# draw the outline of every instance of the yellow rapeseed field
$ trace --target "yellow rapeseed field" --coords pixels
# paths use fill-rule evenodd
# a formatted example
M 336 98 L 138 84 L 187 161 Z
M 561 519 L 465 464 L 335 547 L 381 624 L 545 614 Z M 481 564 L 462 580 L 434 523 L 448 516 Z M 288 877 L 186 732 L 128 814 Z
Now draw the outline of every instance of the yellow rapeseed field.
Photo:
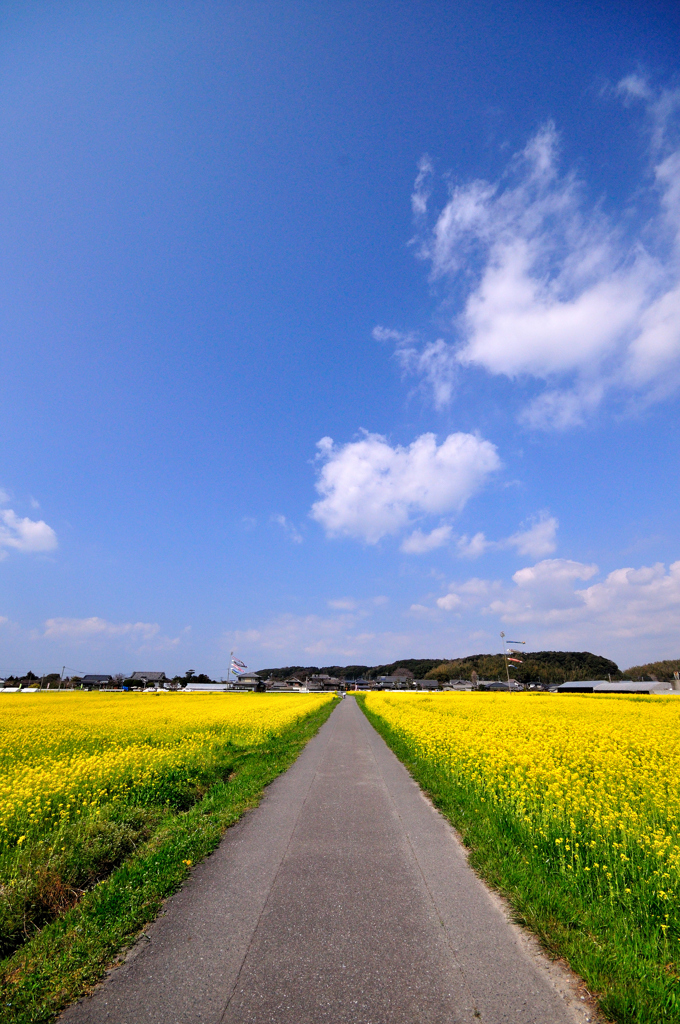
M 235 748 L 262 744 L 333 698 L 328 695 L 206 694 L 165 694 L 158 696 L 133 694 L 66 693 L 34 695 L 4 695 L 0 704 L 0 855 L 54 831 L 60 824 L 94 813 L 105 804 L 128 801 L 162 803 L 185 784 L 194 783 L 228 743 Z
M 533 858 L 547 871 L 562 873 L 580 892 L 655 919 L 662 932 L 677 926 L 680 886 L 680 698 L 473 693 L 431 694 L 370 693 L 365 705 L 405 741 L 413 756 L 447 779 L 483 811 L 507 822 L 519 839 L 517 856 Z

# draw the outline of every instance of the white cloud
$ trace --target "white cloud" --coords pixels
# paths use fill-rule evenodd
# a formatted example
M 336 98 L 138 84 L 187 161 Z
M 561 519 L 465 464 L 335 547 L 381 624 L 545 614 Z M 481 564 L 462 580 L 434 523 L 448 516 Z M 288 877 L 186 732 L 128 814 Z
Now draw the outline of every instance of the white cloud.
M 451 533 L 452 529 L 450 525 L 444 525 L 434 528 L 430 533 L 425 534 L 418 528 L 404 540 L 401 545 L 400 550 L 406 553 L 415 554 L 425 553 L 440 547 L 448 543 L 451 537 Z
M 159 624 L 139 622 L 133 623 L 113 623 L 98 617 L 94 616 L 87 618 L 53 618 L 46 620 L 42 636 L 46 639 L 54 641 L 82 644 L 94 641 L 108 641 L 126 639 L 142 648 L 148 647 L 154 650 L 172 649 L 180 643 L 181 637 L 172 638 L 162 635 Z
M 556 535 L 559 524 L 556 518 L 543 513 L 538 518 L 528 529 L 516 533 L 509 537 L 506 543 L 508 547 L 514 547 L 520 555 L 526 555 L 530 557 L 540 557 L 554 552 L 556 547 Z
M 556 535 L 559 524 L 557 518 L 541 511 L 526 529 L 518 531 L 509 537 L 498 541 L 489 541 L 483 532 L 478 532 L 470 539 L 466 534 L 457 539 L 456 545 L 458 556 L 468 558 L 476 558 L 491 550 L 505 550 L 514 547 L 520 555 L 527 555 L 531 557 L 539 557 L 554 552 L 556 547 Z
M 471 496 L 482 487 L 489 475 L 501 466 L 494 444 L 471 434 L 461 433 L 450 434 L 438 447 L 434 433 L 423 434 L 406 447 L 399 445 L 392 447 L 382 435 L 366 433 L 359 441 L 336 447 L 331 438 L 324 438 L 318 443 L 319 455 L 324 461 L 316 487 L 322 498 L 313 505 L 311 514 L 331 536 L 344 535 L 355 537 L 373 545 L 386 535 L 398 533 L 409 525 L 413 514 L 437 514 L 460 510 Z
M 429 159 L 420 164 L 413 198 L 420 256 L 430 263 L 433 277 L 468 291 L 452 325 L 456 339 L 419 345 L 412 336 L 399 335 L 396 353 L 405 369 L 420 376 L 431 387 L 436 406 L 451 400 L 458 367 L 474 367 L 511 378 L 534 378 L 546 383 L 548 389 L 525 408 L 522 419 L 533 427 L 567 427 L 583 422 L 609 392 L 641 397 L 647 402 L 662 396 L 680 384 L 680 148 L 671 136 L 680 105 L 680 90 L 654 92 L 641 76 L 630 75 L 619 84 L 619 94 L 644 104 L 649 118 L 653 177 L 648 190 L 656 202 L 656 212 L 636 229 L 627 210 L 617 219 L 605 215 L 599 205 L 587 199 L 585 186 L 574 173 L 564 173 L 559 166 L 559 139 L 554 124 L 546 123 L 511 162 L 506 174 L 497 182 L 476 181 L 451 187 L 448 200 L 428 226 L 427 214 L 432 168 Z
M 283 514 L 276 514 L 272 516 L 272 521 L 282 527 L 288 537 L 293 543 L 300 544 L 303 542 L 303 537 L 294 525 Z
M 329 608 L 336 610 L 353 611 L 357 605 L 353 599 L 347 598 L 341 599 L 329 600 L 327 603 Z
M 450 585 L 449 591 L 435 602 L 444 611 L 498 616 L 504 624 L 524 626 L 532 638 L 531 645 L 536 650 L 542 643 L 574 649 L 602 649 L 620 641 L 629 640 L 655 642 L 662 641 L 666 646 L 656 650 L 677 651 L 680 628 L 680 560 L 667 568 L 662 563 L 640 568 L 627 567 L 615 570 L 599 581 L 595 580 L 599 573 L 597 565 L 564 559 L 544 559 L 534 565 L 520 569 L 512 577 L 512 586 L 496 581 L 474 579 Z M 645 658 L 632 654 L 638 662 Z
M 488 540 L 483 532 L 478 532 L 471 539 L 466 535 L 461 536 L 456 542 L 457 552 L 460 557 L 471 558 L 476 558 L 482 555 L 490 549 L 497 548 L 498 544 Z
M 428 618 L 432 616 L 434 610 L 430 607 L 419 603 L 413 603 L 409 609 L 409 613 L 414 616 L 421 618 Z
M 516 586 L 506 595 L 492 602 L 488 609 L 513 622 L 548 622 L 580 610 L 582 606 L 581 592 L 576 588 L 576 584 L 590 579 L 598 573 L 598 566 L 565 559 L 548 559 L 516 572 L 512 578 Z
M 44 552 L 54 550 L 57 546 L 57 538 L 53 529 L 42 520 L 36 521 L 26 518 L 21 518 L 11 509 L 0 510 L 0 551 L 4 548 L 10 548 L 23 552 Z
M 460 610 L 482 606 L 488 602 L 490 598 L 501 590 L 501 584 L 497 581 L 489 581 L 474 577 L 461 584 L 451 584 L 447 594 L 437 599 L 436 603 L 438 607 L 446 611 Z
M 676 561 L 666 570 L 662 562 L 650 567 L 618 569 L 610 573 L 603 582 L 594 584 L 583 592 L 583 599 L 588 617 L 607 621 L 611 630 L 618 636 L 640 636 L 673 631 L 676 636 L 680 625 L 680 561 Z

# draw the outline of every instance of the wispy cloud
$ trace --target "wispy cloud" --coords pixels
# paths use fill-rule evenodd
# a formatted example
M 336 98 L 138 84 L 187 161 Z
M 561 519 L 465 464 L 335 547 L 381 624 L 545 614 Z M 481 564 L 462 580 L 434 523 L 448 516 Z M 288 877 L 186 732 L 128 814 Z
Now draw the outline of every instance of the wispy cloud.
M 451 434 L 439 446 L 434 433 L 423 434 L 408 446 L 391 446 L 384 436 L 365 432 L 360 440 L 336 447 L 331 438 L 323 438 L 318 444 L 320 458 L 323 463 L 316 486 L 322 498 L 313 505 L 311 514 L 331 536 L 346 535 L 374 544 L 385 536 L 397 534 L 409 526 L 412 515 L 437 514 L 460 510 L 501 465 L 497 450 L 492 443 L 472 434 L 461 433 Z
M 412 211 L 416 220 L 424 216 L 427 211 L 427 206 L 431 193 L 431 182 L 433 174 L 433 166 L 429 157 L 426 153 L 420 160 L 418 164 L 418 173 L 414 185 L 414 189 L 411 197 Z
M 381 632 L 368 628 L 364 615 L 353 612 L 339 612 L 334 615 L 323 616 L 314 614 L 300 616 L 288 614 L 278 616 L 258 628 L 227 633 L 224 638 L 225 647 L 238 646 L 240 650 L 249 652 L 247 656 L 253 663 L 258 659 L 266 664 L 273 659 L 280 664 L 301 663 L 323 664 L 372 663 L 376 659 L 409 656 L 405 653 L 413 650 L 414 637 L 408 632 Z
M 459 363 L 456 351 L 441 338 L 420 347 L 412 337 L 396 345 L 395 354 L 400 365 L 405 374 L 411 374 L 420 378 L 424 387 L 431 390 L 435 407 L 441 409 L 447 406 L 451 401 L 459 372 Z
M 378 595 L 371 598 L 356 599 L 349 597 L 328 600 L 327 604 L 329 608 L 335 611 L 342 611 L 353 612 L 364 616 L 372 614 L 376 609 L 389 604 L 389 598 L 384 595 Z
M 441 409 L 448 405 L 451 400 L 459 371 L 459 367 L 455 350 L 442 339 L 422 344 L 416 333 L 405 333 L 379 325 L 372 330 L 373 339 L 382 342 L 392 341 L 395 346 L 395 356 L 405 376 L 411 375 L 420 378 L 422 387 L 431 390 L 436 408 Z
M 281 527 L 284 531 L 286 535 L 293 543 L 300 544 L 303 542 L 303 538 L 301 534 L 294 525 L 283 514 L 276 514 L 271 516 L 271 521 Z
M 559 523 L 556 517 L 550 515 L 546 512 L 542 512 L 532 520 L 530 525 L 506 538 L 496 541 L 488 540 L 483 532 L 479 532 L 471 538 L 464 536 L 458 538 L 456 545 L 459 556 L 467 558 L 476 558 L 490 551 L 499 550 L 515 549 L 520 556 L 539 557 L 555 552 L 556 546 L 556 536 Z
M 484 532 L 478 532 L 470 537 L 469 535 L 455 536 L 449 524 L 443 524 L 424 534 L 421 529 L 416 529 L 402 542 L 400 550 L 408 554 L 423 554 L 449 544 L 453 545 L 459 557 L 471 559 L 477 558 L 491 551 L 515 549 L 520 556 L 539 557 L 555 552 L 556 546 L 556 537 L 559 524 L 557 518 L 544 511 L 531 519 L 528 524 L 509 537 L 494 541 L 487 538 Z
M 402 366 L 428 383 L 437 406 L 450 402 L 457 374 L 464 367 L 479 367 L 494 375 L 543 381 L 547 387 L 522 410 L 521 417 L 530 426 L 563 428 L 584 422 L 608 394 L 621 394 L 652 402 L 680 385 L 680 147 L 677 136 L 680 90 L 654 90 L 645 79 L 632 74 L 620 82 L 617 93 L 644 106 L 650 125 L 650 176 L 646 191 L 657 207 L 651 216 L 632 231 L 627 210 L 616 219 L 591 200 L 576 172 L 561 170 L 559 136 L 554 123 L 546 123 L 508 165 L 507 173 L 496 182 L 476 181 L 451 187 L 447 203 L 431 219 L 428 214 L 433 170 L 428 158 L 419 165 L 413 202 L 419 256 L 430 264 L 432 280 L 446 282 L 464 295 L 461 309 L 451 323 L 453 338 L 421 344 L 409 334 L 394 339 Z
M 87 618 L 53 618 L 46 620 L 42 636 L 48 640 L 78 644 L 89 644 L 94 641 L 107 642 L 123 639 L 129 641 L 139 649 L 161 650 L 171 650 L 180 643 L 183 635 L 173 638 L 161 634 L 161 628 L 158 623 L 133 622 L 114 623 L 95 616 Z
M 437 599 L 436 604 L 438 608 L 447 611 L 469 608 L 483 607 L 492 599 L 493 595 L 501 592 L 501 582 L 481 579 L 474 577 L 462 583 L 451 584 L 448 593 Z
M 400 549 L 402 552 L 410 554 L 419 554 L 429 552 L 445 545 L 451 540 L 452 528 L 449 524 L 445 524 L 434 529 L 428 533 L 423 533 L 419 528 L 412 532 L 402 543 Z
M 485 533 L 480 531 L 475 534 L 471 537 L 464 535 L 458 538 L 456 542 L 456 546 L 458 555 L 463 558 L 475 559 L 483 555 L 488 551 L 497 548 L 498 544 L 487 539 Z
M 544 512 L 539 515 L 528 528 L 518 531 L 507 539 L 505 545 L 516 549 L 519 555 L 533 557 L 540 557 L 554 552 L 556 547 L 556 536 L 559 523 L 557 519 Z
M 413 336 L 405 334 L 397 330 L 377 325 L 372 332 L 372 336 L 376 341 L 383 342 L 394 341 L 392 342 L 402 343 Z

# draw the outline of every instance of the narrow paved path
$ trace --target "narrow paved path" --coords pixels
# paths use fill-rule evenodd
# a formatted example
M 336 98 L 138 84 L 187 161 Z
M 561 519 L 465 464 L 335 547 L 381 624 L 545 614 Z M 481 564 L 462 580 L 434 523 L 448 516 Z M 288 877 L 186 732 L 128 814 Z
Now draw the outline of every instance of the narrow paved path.
M 127 958 L 93 994 L 64 1013 L 63 1024 L 373 1024 L 571 1024 L 586 1017 L 552 985 L 550 974 L 467 865 L 465 856 L 451 828 L 430 804 L 351 699 L 344 700 L 288 772 L 271 784 L 261 805 L 228 831 L 218 850 L 199 867 Z

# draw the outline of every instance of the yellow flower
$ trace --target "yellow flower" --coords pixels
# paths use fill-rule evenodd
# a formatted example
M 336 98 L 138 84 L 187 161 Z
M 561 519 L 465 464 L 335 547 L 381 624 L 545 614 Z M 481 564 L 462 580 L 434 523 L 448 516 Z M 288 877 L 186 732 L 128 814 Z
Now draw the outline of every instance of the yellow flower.
M 294 694 L 284 697 L 273 694 L 168 695 L 168 699 L 150 704 L 142 694 L 54 694 L 48 703 L 27 708 L 24 698 L 6 699 L 0 710 L 0 852 L 20 846 L 28 838 L 47 838 L 57 831 L 51 842 L 58 842 L 60 827 L 82 816 L 96 817 L 107 804 L 135 800 L 135 791 L 143 787 L 145 799 L 165 803 L 169 802 L 168 779 L 175 779 L 174 786 L 195 785 L 223 755 L 227 743 L 236 749 L 262 744 L 334 697 L 327 694 Z
M 365 698 L 367 708 L 384 720 L 415 757 L 477 799 L 480 813 L 515 822 L 521 853 L 526 849 L 539 850 L 535 837 L 567 858 L 575 880 L 598 871 L 596 885 L 604 879 L 616 890 L 645 893 L 651 880 L 663 881 L 656 898 L 670 902 L 670 893 L 680 892 L 680 790 L 674 783 L 680 774 L 680 702 L 672 698 L 617 697 L 573 694 L 568 700 L 525 694 L 441 693 L 437 694 L 371 693 Z M 584 866 L 578 850 L 597 850 L 602 860 Z

